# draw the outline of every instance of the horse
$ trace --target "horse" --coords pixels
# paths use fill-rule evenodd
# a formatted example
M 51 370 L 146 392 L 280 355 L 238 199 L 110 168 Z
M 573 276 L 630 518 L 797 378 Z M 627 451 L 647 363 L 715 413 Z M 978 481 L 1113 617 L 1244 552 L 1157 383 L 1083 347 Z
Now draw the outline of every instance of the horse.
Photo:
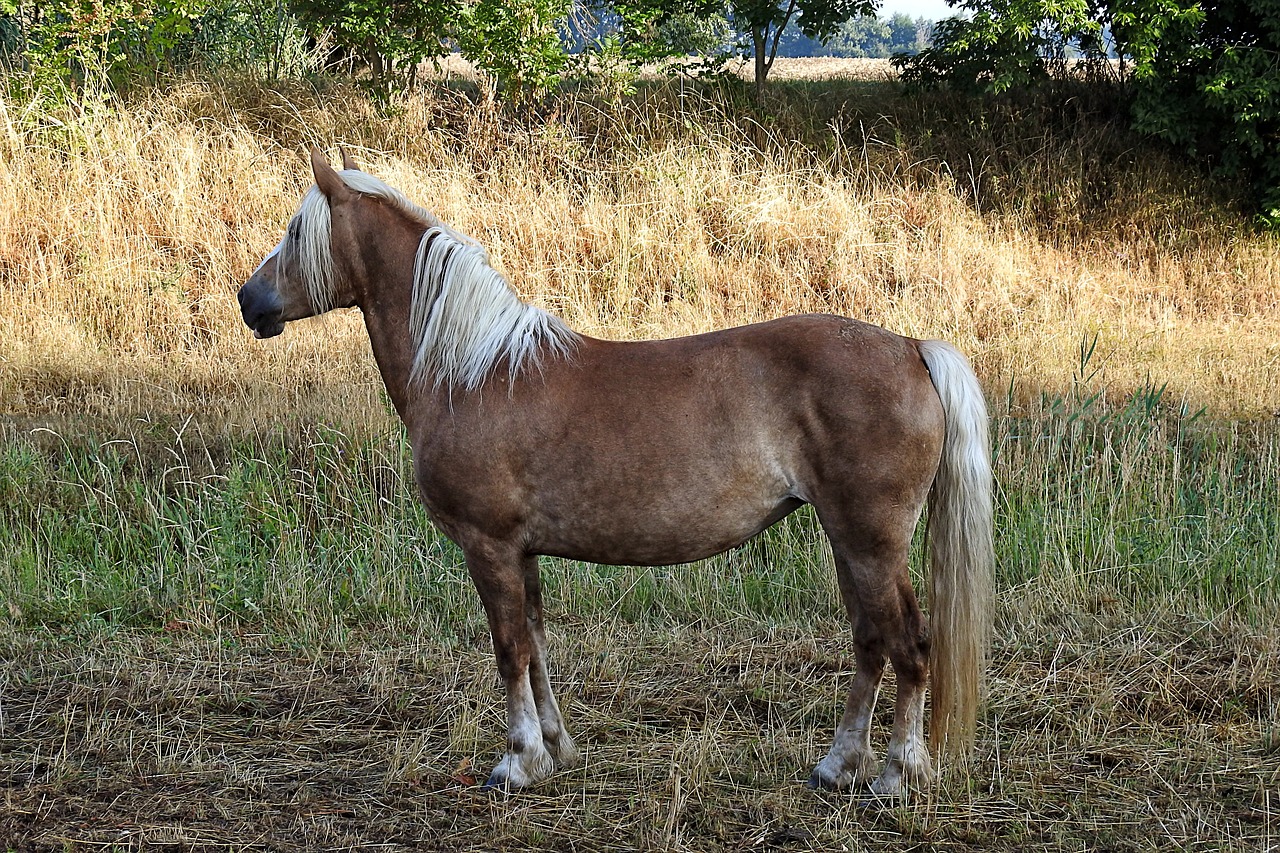
M 339 308 L 360 308 L 385 389 L 411 440 L 416 486 L 432 522 L 459 547 L 484 609 L 506 698 L 507 747 L 485 784 L 508 791 L 528 786 L 581 761 L 550 684 L 538 559 L 546 555 L 596 563 L 653 566 L 692 562 L 736 547 L 805 504 L 812 504 L 831 547 L 838 588 L 852 628 L 856 670 L 831 746 L 810 774 L 811 787 L 904 796 L 935 781 L 930 748 L 963 759 L 973 748 L 990 622 L 993 559 L 991 454 L 984 394 L 966 357 L 945 341 L 911 339 L 857 320 L 829 315 L 796 316 L 670 340 L 616 342 L 578 334 L 561 319 L 521 299 L 478 244 L 369 173 L 343 152 L 341 172 L 313 145 L 310 158 L 314 180 L 282 238 L 237 292 L 242 318 L 257 339 L 279 335 L 287 323 Z M 927 502 L 932 622 L 922 614 L 908 575 L 909 545 Z M 897 674 L 897 695 L 887 755 L 880 769 L 869 739 L 873 710 L 887 662 Z M 926 687 L 932 691 L 929 742 L 923 736 Z

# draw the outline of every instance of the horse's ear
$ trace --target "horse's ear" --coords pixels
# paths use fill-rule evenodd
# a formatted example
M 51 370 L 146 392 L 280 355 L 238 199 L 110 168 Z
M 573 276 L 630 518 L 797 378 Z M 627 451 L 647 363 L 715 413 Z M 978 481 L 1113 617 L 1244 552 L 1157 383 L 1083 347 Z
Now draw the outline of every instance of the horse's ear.
M 310 153 L 311 164 L 316 185 L 331 203 L 347 198 L 352 192 L 333 168 L 324 153 L 312 144 Z
M 361 170 L 355 159 L 348 152 L 345 147 L 340 147 L 340 151 L 344 170 Z

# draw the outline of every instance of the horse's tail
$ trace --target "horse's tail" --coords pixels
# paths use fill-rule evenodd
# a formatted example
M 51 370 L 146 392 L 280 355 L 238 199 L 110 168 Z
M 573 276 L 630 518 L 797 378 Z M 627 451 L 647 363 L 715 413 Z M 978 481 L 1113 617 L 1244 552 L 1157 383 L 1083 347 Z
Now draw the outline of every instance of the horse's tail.
M 928 539 L 931 564 L 931 669 L 932 705 L 930 740 L 932 748 L 959 755 L 972 748 L 991 623 L 994 552 L 993 537 L 993 485 L 987 411 L 981 387 L 966 357 L 945 341 L 921 341 L 919 348 L 945 412 L 945 434 L 942 453 L 929 501 Z

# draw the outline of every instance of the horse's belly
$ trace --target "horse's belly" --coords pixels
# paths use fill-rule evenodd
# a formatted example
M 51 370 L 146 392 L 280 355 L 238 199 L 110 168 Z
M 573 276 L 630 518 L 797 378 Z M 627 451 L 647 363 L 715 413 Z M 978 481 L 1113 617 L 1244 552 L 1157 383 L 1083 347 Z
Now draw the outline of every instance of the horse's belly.
M 613 512 L 585 511 L 577 520 L 565 518 L 547 526 L 538 539 L 536 550 L 540 553 L 597 563 L 635 565 L 662 565 L 689 562 L 717 554 L 743 543 L 804 503 L 794 497 L 784 496 L 773 500 L 723 501 L 691 506 L 672 501 L 657 506 L 617 508 Z

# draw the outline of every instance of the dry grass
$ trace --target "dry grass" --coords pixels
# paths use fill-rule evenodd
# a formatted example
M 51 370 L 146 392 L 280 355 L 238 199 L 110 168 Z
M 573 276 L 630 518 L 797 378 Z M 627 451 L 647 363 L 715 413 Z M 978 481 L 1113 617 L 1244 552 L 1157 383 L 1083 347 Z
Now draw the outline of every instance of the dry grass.
M 990 698 L 972 784 L 953 776 L 934 795 L 911 806 L 867 807 L 850 795 L 814 794 L 802 782 L 822 751 L 840 708 L 852 649 L 841 625 L 820 624 L 817 634 L 739 624 L 643 630 L 627 624 L 584 625 L 557 614 L 553 645 L 570 722 L 585 750 L 585 764 L 515 798 L 492 797 L 474 787 L 474 776 L 492 761 L 503 730 L 486 641 L 478 637 L 448 646 L 404 623 L 331 646 L 301 646 L 243 630 L 203 634 L 88 633 L 68 638 L 2 637 L 0 745 L 0 837 L 18 849 L 89 849 L 108 844 L 130 849 L 647 850 L 1269 850 L 1280 842 L 1280 710 L 1278 638 L 1236 624 L 1191 622 L 1163 612 L 1140 619 L 1075 611 L 1048 614 L 1014 607 L 1002 617 Z
M 882 82 L 898 79 L 898 74 L 887 59 L 842 58 L 832 57 L 777 57 L 768 78 L 772 81 L 803 80 L 853 80 Z M 451 81 L 456 80 L 477 81 L 480 77 L 470 62 L 457 53 L 441 58 L 437 64 L 424 64 L 421 70 L 427 79 Z M 753 79 L 753 68 L 746 60 L 736 60 L 728 66 L 744 80 Z M 659 69 L 650 66 L 642 75 L 647 79 L 660 79 Z
M 778 82 L 792 80 L 856 80 L 880 82 L 898 79 L 898 74 L 887 59 L 839 58 L 832 57 L 780 57 L 775 60 L 769 76 L 770 81 Z M 744 73 L 749 69 L 743 68 Z
M 1071 383 L 1081 339 L 1101 331 L 1098 365 L 1118 391 L 1167 380 L 1177 397 L 1225 413 L 1262 414 L 1280 406 L 1278 375 L 1280 260 L 1273 241 L 1184 208 L 1192 201 L 1160 196 L 1131 206 L 1145 221 L 1115 224 L 1068 240 L 1036 218 L 1085 204 L 1085 199 L 1037 200 L 1038 210 L 983 216 L 1009 171 L 973 169 L 959 179 L 961 163 L 917 158 L 909 144 L 887 146 L 873 118 L 836 114 L 823 140 L 787 143 L 787 127 L 745 123 L 702 95 L 637 103 L 615 117 L 583 104 L 528 131 L 497 115 L 475 114 L 447 94 L 404 100 L 388 118 L 353 91 L 226 89 L 187 82 L 102 114 L 46 116 L 21 103 L 0 101 L 0 391 L 11 414 L 95 413 L 115 418 L 158 412 L 200 412 L 203 418 L 242 424 L 291 416 L 383 424 L 386 417 L 361 324 L 354 312 L 297 325 L 278 342 L 255 343 L 239 322 L 233 292 L 272 245 L 310 179 L 297 150 L 300 141 L 352 145 L 370 169 L 485 243 L 519 290 L 590 334 L 612 337 L 666 337 L 804 311 L 829 310 L 867 319 L 910 335 L 949 337 L 972 355 L 990 388 L 1064 389 Z M 1136 164 L 1111 176 L 1141 197 L 1143 171 L 1160 165 Z M 1085 192 L 1064 170 L 1061 194 Z

